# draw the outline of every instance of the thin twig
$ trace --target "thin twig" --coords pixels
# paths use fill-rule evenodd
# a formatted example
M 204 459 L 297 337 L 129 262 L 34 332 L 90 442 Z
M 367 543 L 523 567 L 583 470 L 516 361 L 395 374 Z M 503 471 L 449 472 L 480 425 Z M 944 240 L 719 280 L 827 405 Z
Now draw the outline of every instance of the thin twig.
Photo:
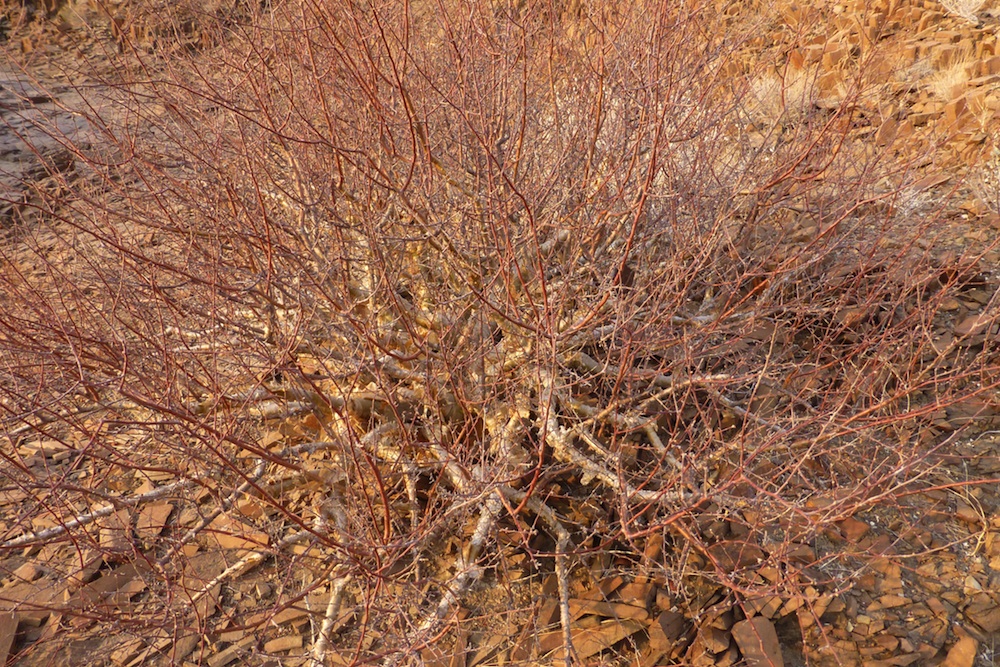
M 98 519 L 108 516 L 122 508 L 136 505 L 147 501 L 154 500 L 174 492 L 188 488 L 209 475 L 202 474 L 192 478 L 161 487 L 137 496 L 116 499 L 113 503 L 86 514 L 79 515 L 64 523 L 35 533 L 29 533 L 0 544 L 0 548 L 6 549 L 21 547 L 36 542 L 49 540 L 59 536 L 74 528 L 87 525 Z

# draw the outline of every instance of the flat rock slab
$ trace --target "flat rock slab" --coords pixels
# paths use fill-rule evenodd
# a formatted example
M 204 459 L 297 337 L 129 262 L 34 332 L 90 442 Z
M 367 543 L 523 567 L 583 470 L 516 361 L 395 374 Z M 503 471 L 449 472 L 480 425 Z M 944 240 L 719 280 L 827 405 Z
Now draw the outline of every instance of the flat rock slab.
M 943 667 L 973 667 L 977 654 L 978 647 L 976 642 L 973 638 L 966 636 L 959 640 L 949 651 L 943 664 Z
M 13 644 L 18 624 L 17 615 L 15 612 L 0 612 L 0 664 L 6 664 L 9 656 L 10 650 Z
M 748 667 L 784 667 L 784 662 L 777 634 L 773 623 L 765 618 L 759 616 L 739 622 L 733 626 L 732 633 Z

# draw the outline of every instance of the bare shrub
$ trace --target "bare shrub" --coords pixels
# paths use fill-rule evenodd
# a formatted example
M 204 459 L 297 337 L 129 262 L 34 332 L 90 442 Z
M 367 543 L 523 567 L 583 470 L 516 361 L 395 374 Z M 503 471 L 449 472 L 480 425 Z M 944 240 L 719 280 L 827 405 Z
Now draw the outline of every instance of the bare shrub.
M 573 581 L 618 572 L 649 575 L 684 614 L 688 640 L 708 607 L 743 612 L 761 596 L 794 596 L 810 586 L 837 591 L 838 553 L 815 551 L 805 567 L 790 565 L 795 545 L 813 543 L 833 522 L 876 504 L 902 502 L 928 465 L 928 452 L 962 433 L 941 416 L 951 406 L 995 388 L 995 354 L 982 328 L 942 341 L 936 322 L 943 299 L 984 282 L 974 257 L 935 267 L 917 243 L 935 224 L 894 215 L 915 174 L 883 153 L 850 150 L 847 138 L 861 111 L 865 92 L 850 84 L 837 108 L 761 106 L 754 95 L 766 69 L 744 64 L 756 31 L 694 2 L 563 8 L 557 4 L 302 1 L 248 8 L 248 18 L 226 24 L 227 40 L 192 59 L 159 59 L 126 48 L 111 87 L 119 112 L 90 117 L 104 135 L 101 153 L 69 145 L 86 178 L 60 180 L 57 194 L 39 190 L 33 221 L 11 230 L 0 278 L 0 400 L 5 419 L 5 489 L 24 509 L 5 523 L 6 546 L 78 554 L 53 580 L 76 578 L 96 561 L 132 568 L 136 589 L 126 603 L 88 598 L 73 587 L 60 613 L 118 629 L 151 664 L 207 657 L 223 630 L 260 627 L 287 606 L 322 597 L 310 649 L 320 665 L 333 650 L 347 660 L 392 664 L 449 641 L 447 630 L 521 608 L 550 574 L 560 606 L 562 641 L 548 659 L 571 658 L 569 591 Z M 155 501 L 174 508 L 161 533 L 123 527 Z M 272 588 L 252 595 L 237 586 L 263 569 Z M 764 568 L 797 574 L 770 580 L 757 575 Z M 253 643 L 243 659 L 264 661 Z
M 941 0 L 941 5 L 949 12 L 966 20 L 975 25 L 978 25 L 980 21 L 977 15 L 978 11 L 983 4 L 983 0 Z

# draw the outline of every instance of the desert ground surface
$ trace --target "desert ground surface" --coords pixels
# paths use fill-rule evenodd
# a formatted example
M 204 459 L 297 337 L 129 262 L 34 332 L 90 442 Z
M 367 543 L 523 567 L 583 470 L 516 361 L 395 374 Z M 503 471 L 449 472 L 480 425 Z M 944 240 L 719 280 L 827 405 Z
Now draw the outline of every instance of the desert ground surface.
M 581 3 L 373 3 L 170 3 L 0 2 L 0 548 L 0 665 L 639 665 L 933 665 L 983 667 L 1000 659 L 1000 5 L 921 0 L 692 3 L 635 13 Z

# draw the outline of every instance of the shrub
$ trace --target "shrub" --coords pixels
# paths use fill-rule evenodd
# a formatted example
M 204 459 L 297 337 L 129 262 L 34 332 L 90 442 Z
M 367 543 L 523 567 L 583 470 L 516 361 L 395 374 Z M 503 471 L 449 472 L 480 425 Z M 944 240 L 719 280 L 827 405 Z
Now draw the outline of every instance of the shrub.
M 320 662 L 330 649 L 356 661 L 390 661 L 448 643 L 448 628 L 488 626 L 497 610 L 519 609 L 549 574 L 569 633 L 569 588 L 586 573 L 642 572 L 660 583 L 692 629 L 709 599 L 736 610 L 762 595 L 792 596 L 808 586 L 838 586 L 817 574 L 840 556 L 816 552 L 810 575 L 764 580 L 758 571 L 788 565 L 791 545 L 812 542 L 832 521 L 908 494 L 942 437 L 943 409 L 995 387 L 995 358 L 978 330 L 945 343 L 934 335 L 941 302 L 980 280 L 974 257 L 936 268 L 917 244 L 939 221 L 899 216 L 917 172 L 883 154 L 852 150 L 846 140 L 864 108 L 863 88 L 849 81 L 838 104 L 761 105 L 759 82 L 774 76 L 777 54 L 750 65 L 762 24 L 743 24 L 699 3 L 643 3 L 621 7 L 500 3 L 303 0 L 244 8 L 247 16 L 212 27 L 226 37 L 185 59 L 123 48 L 108 87 L 118 109 L 86 112 L 100 136 L 94 147 L 66 141 L 76 168 L 33 192 L 32 219 L 10 231 L 0 283 L 0 351 L 8 485 L 34 510 L 7 524 L 7 548 L 39 543 L 80 554 L 64 577 L 86 568 L 89 553 L 139 568 L 141 604 L 110 606 L 76 598 L 65 611 L 134 635 L 132 656 L 157 655 L 166 663 L 228 628 L 255 627 L 294 601 L 324 597 L 310 649 Z M 130 522 L 153 500 L 174 505 L 163 534 L 116 541 L 109 515 Z M 236 602 L 237 585 L 262 567 L 275 587 Z M 53 469 L 23 458 L 43 440 L 67 451 Z M 810 99 L 809 82 L 795 78 L 796 98 Z
M 984 4 L 982 0 L 941 0 L 942 6 L 949 12 L 967 20 L 974 25 L 978 25 L 980 21 L 977 15 L 979 8 Z

